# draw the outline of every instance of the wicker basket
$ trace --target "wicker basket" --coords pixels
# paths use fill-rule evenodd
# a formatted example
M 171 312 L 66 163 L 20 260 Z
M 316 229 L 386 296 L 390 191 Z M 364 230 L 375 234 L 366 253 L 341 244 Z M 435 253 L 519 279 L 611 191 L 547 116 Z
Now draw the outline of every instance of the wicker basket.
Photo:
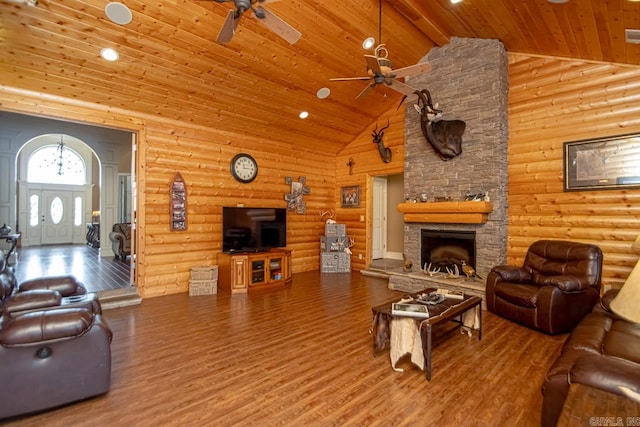
M 189 296 L 210 295 L 217 294 L 217 279 L 215 280 L 191 280 L 189 284 Z
M 191 274 L 190 279 L 193 281 L 197 281 L 216 280 L 217 282 L 218 276 L 218 266 L 202 266 L 200 267 L 195 267 L 191 269 Z

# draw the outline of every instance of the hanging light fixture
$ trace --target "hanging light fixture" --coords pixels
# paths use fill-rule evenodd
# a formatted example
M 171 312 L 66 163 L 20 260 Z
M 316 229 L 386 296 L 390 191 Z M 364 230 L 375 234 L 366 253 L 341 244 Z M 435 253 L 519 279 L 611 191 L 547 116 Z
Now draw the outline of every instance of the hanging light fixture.
M 59 175 L 63 175 L 63 159 L 64 149 L 65 147 L 63 139 L 63 135 L 60 135 L 60 141 L 58 144 L 58 149 L 59 153 L 57 162 L 58 170 L 57 174 Z

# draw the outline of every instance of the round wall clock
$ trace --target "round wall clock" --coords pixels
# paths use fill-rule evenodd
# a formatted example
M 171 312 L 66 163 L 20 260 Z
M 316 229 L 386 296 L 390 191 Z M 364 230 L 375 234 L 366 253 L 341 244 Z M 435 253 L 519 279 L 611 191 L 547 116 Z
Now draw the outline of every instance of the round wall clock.
M 258 166 L 256 161 L 251 155 L 244 153 L 240 153 L 233 157 L 230 166 L 230 170 L 233 177 L 238 181 L 244 183 L 248 183 L 252 181 L 256 178 L 258 171 Z

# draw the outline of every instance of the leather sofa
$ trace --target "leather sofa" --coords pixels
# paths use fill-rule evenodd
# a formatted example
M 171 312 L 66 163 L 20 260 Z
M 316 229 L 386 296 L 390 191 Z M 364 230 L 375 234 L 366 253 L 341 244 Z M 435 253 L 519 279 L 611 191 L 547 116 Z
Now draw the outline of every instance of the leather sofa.
M 6 418 L 43 410 L 105 393 L 110 389 L 111 361 L 110 345 L 112 337 L 111 331 L 101 315 L 84 308 L 77 307 L 55 309 L 10 316 L 4 312 L 0 318 L 0 376 L 2 383 L 0 390 L 0 418 Z
M 96 313 L 101 313 L 100 303 L 96 293 L 87 293 L 84 285 L 71 275 L 39 278 L 25 281 L 18 285 L 13 270 L 6 261 L 2 252 L 0 252 L 0 309 L 4 312 L 10 314 L 61 307 L 81 306 L 87 308 Z
M 640 393 L 640 324 L 628 322 L 610 311 L 609 304 L 618 291 L 608 291 L 599 303 L 575 328 L 570 334 L 564 344 L 560 355 L 554 362 L 547 372 L 543 388 L 542 427 L 555 426 L 561 413 L 571 384 L 579 383 L 611 393 L 623 396 L 620 385 Z
M 112 230 L 109 234 L 109 238 L 112 243 L 112 249 L 116 258 L 125 261 L 131 253 L 131 223 L 117 223 L 113 225 Z
M 535 242 L 529 247 L 522 267 L 505 265 L 494 267 L 487 276 L 486 287 L 486 303 L 489 311 L 529 327 L 551 334 L 565 333 L 573 329 L 578 322 L 590 312 L 599 299 L 602 273 L 602 252 L 598 246 L 570 241 L 542 240 Z
M 113 334 L 102 317 L 100 304 L 95 293 L 82 294 L 84 287 L 71 276 L 62 276 L 31 280 L 18 286 L 12 268 L 4 264 L 4 258 L 0 253 L 0 376 L 2 383 L 0 390 L 0 419 L 47 409 L 107 392 L 110 386 L 111 359 L 110 346 Z

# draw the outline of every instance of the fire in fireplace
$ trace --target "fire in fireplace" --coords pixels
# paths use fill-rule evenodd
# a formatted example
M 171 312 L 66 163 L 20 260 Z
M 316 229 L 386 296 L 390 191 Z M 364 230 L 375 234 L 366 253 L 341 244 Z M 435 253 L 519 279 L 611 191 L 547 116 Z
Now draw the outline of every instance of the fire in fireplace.
M 447 231 L 427 230 L 423 229 L 421 232 L 421 267 L 431 264 L 432 268 L 438 268 L 445 273 L 446 268 L 452 269 L 455 263 L 458 267 L 461 272 L 462 261 L 475 268 L 476 261 L 475 256 L 476 252 L 475 247 L 476 234 L 475 231 Z

